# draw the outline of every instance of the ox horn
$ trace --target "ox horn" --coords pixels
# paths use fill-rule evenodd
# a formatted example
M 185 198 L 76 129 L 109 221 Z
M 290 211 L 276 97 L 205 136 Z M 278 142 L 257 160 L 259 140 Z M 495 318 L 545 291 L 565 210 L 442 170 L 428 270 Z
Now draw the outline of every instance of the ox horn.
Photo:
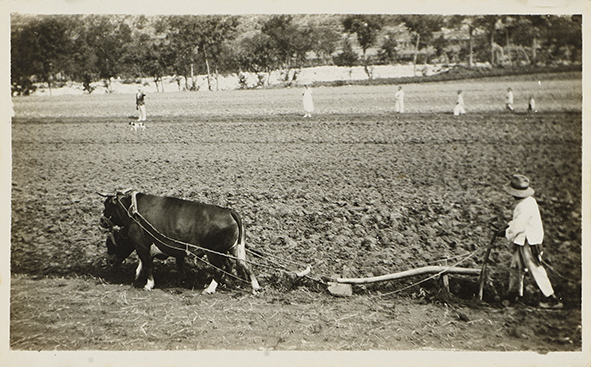
M 117 190 L 117 193 L 126 194 L 134 190 L 131 188 L 126 188 L 128 189 L 121 190 Z
M 102 197 L 108 197 L 111 195 L 100 193 L 101 192 L 97 192 L 95 193 Z

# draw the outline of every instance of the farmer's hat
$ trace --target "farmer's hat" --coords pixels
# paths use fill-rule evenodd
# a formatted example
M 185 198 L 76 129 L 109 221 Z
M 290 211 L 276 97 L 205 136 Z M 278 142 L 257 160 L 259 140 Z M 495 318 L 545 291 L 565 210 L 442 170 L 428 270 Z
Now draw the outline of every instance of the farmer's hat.
M 515 197 L 524 198 L 531 196 L 535 193 L 533 188 L 529 187 L 530 181 L 526 176 L 517 174 L 512 177 L 510 182 L 504 186 L 504 190 L 511 195 Z

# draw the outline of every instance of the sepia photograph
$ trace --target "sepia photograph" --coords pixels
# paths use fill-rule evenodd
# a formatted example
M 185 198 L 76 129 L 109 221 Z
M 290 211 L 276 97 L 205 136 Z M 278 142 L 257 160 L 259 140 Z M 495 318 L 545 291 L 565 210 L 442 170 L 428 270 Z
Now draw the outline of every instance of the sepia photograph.
M 584 144 L 588 126 L 584 109 L 587 12 L 584 1 L 524 1 L 506 8 L 491 2 L 403 9 L 386 2 L 344 2 L 348 7 L 256 1 L 257 6 L 197 6 L 198 2 L 135 2 L 110 8 L 84 1 L 5 1 L 2 5 L 4 71 L 1 166 L 2 172 L 2 340 L 0 364 L 36 366 L 390 366 L 586 366 L 591 363 L 588 314 L 583 307 L 588 287 L 589 164 Z

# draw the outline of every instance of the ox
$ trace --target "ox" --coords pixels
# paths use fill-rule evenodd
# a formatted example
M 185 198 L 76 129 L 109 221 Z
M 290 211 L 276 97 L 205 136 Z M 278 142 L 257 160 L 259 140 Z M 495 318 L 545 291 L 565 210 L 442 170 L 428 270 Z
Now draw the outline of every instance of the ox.
M 208 260 L 215 268 L 214 277 L 204 293 L 213 294 L 221 280 L 222 274 L 221 268 L 227 263 L 224 254 L 228 253 L 236 259 L 238 270 L 248 275 L 254 294 L 260 289 L 257 279 L 246 261 L 245 238 L 244 228 L 241 218 L 237 212 L 231 209 L 170 197 L 165 197 L 127 191 L 123 193 L 119 192 L 115 195 L 105 195 L 104 210 L 100 223 L 103 228 L 112 228 L 116 225 L 127 231 L 127 239 L 136 251 L 140 261 L 136 274 L 136 281 L 144 270 L 148 280 L 143 288 L 150 291 L 154 286 L 151 246 L 155 245 L 162 253 L 180 259 L 190 252 L 197 256 L 206 255 Z

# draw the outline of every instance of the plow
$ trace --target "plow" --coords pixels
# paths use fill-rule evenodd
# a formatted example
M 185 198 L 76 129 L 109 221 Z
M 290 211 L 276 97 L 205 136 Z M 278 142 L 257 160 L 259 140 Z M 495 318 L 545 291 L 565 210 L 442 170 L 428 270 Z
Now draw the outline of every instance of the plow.
M 312 271 L 312 265 L 299 263 L 273 255 L 264 251 L 245 248 L 246 252 L 265 263 L 244 260 L 255 266 L 292 274 L 297 278 L 305 278 L 323 284 L 331 294 L 335 296 L 344 297 L 353 295 L 352 286 L 396 280 L 412 277 L 429 275 L 421 280 L 393 293 L 401 291 L 435 278 L 440 278 L 447 292 L 449 293 L 449 274 L 468 276 L 479 276 L 479 291 L 478 296 L 479 300 L 483 300 L 484 285 L 487 279 L 487 269 L 488 259 L 495 242 L 496 236 L 494 234 L 486 250 L 481 269 L 462 267 L 458 266 L 467 260 L 476 256 L 483 248 L 479 248 L 469 254 L 460 256 L 460 260 L 448 266 L 449 259 L 438 260 L 438 265 L 430 265 L 383 275 L 360 278 L 319 276 L 315 278 L 309 275 Z M 209 263 L 196 254 L 212 253 L 235 261 L 240 260 L 228 253 L 222 253 L 193 244 L 187 243 L 170 238 L 157 230 L 144 218 L 137 211 L 135 201 L 135 195 L 130 189 L 124 192 L 132 192 L 132 204 L 129 209 L 128 215 L 156 240 L 162 243 L 169 242 L 175 243 L 185 250 L 187 256 L 195 255 L 195 263 L 202 262 L 214 268 L 227 276 L 246 283 L 246 281 L 233 273 Z M 303 270 L 292 270 L 293 266 Z M 281 263 L 289 262 L 291 267 Z

